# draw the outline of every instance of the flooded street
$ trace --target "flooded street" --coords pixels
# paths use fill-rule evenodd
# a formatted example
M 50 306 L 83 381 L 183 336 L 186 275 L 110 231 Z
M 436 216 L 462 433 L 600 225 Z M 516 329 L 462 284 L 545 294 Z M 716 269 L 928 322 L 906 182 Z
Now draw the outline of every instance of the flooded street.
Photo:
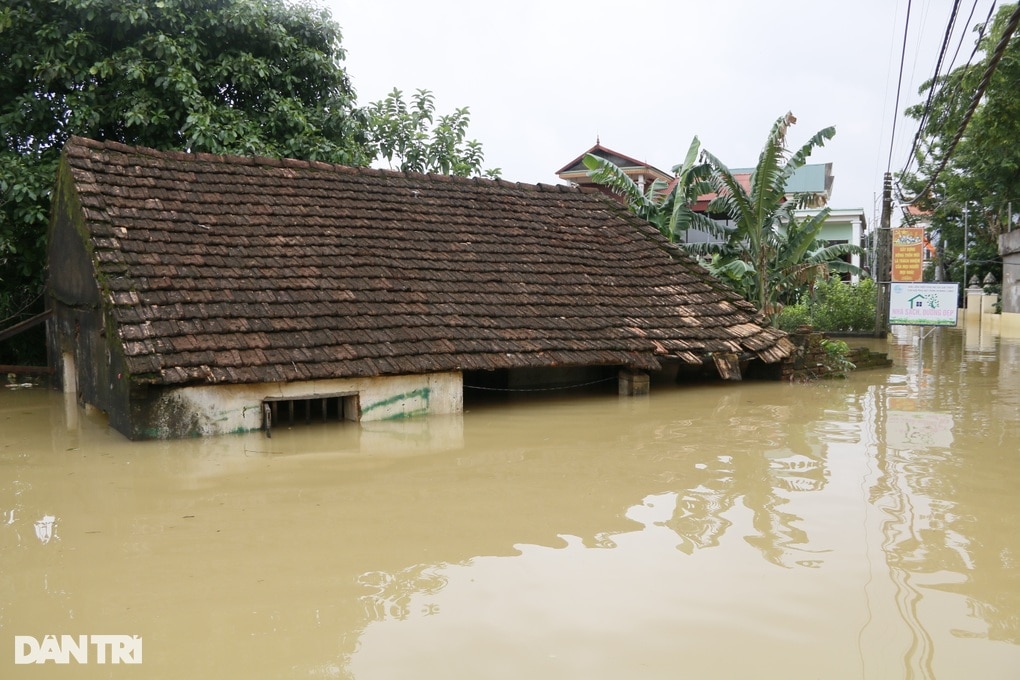
M 889 352 L 895 366 L 816 384 L 734 383 L 678 387 L 653 384 L 650 398 L 544 393 L 502 401 L 470 401 L 464 416 L 356 424 L 302 425 L 276 432 L 171 442 L 129 442 L 95 416 L 65 410 L 61 394 L 44 389 L 0 389 L 0 678 L 507 678 L 826 678 L 1018 678 L 1020 670 L 1020 342 L 944 328 L 921 340 L 920 329 L 900 327 L 888 341 L 852 341 Z M 87 663 L 16 665 L 16 636 L 139 635 L 145 647 L 141 665 L 99 664 L 93 647 Z

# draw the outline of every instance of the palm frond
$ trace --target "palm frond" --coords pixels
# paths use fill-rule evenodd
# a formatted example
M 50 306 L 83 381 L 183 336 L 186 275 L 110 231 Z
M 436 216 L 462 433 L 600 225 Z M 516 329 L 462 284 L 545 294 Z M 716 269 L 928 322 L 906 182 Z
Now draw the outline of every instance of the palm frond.
M 648 210 L 648 202 L 640 187 L 623 170 L 613 163 L 605 159 L 587 153 L 581 162 L 589 169 L 588 173 L 592 181 L 607 187 L 612 191 L 625 198 L 627 202 L 635 212 Z
M 826 141 L 831 140 L 835 134 L 835 127 L 831 126 L 823 129 L 817 132 L 794 153 L 790 156 L 787 162 L 787 166 L 792 168 L 789 175 L 804 165 L 812 152 L 817 148 L 823 147 Z
M 680 177 L 693 173 L 700 175 L 704 173 L 703 177 L 707 177 L 711 169 L 707 163 L 696 164 L 698 158 L 700 154 L 700 140 L 696 135 L 690 144 L 684 160 L 681 164 L 675 165 L 671 169 L 675 176 Z
M 726 243 L 722 242 L 714 241 L 712 242 L 707 242 L 685 243 L 679 244 L 683 250 L 699 259 L 716 255 L 727 258 L 732 254 Z
M 793 219 L 786 225 L 786 246 L 785 259 L 792 261 L 801 261 L 807 252 L 818 243 L 818 238 L 831 211 L 826 208 L 800 221 Z
M 753 264 L 738 259 L 723 263 L 710 262 L 710 267 L 712 272 L 733 279 L 738 279 L 748 274 L 753 274 L 755 271 Z
M 822 245 L 810 251 L 805 257 L 806 261 L 828 263 L 839 271 L 858 275 L 863 272 L 860 268 L 845 262 L 841 258 L 847 256 L 857 255 L 862 256 L 866 254 L 865 249 L 853 244 L 833 244 L 829 245 Z M 841 266 L 847 264 L 848 269 Z
M 788 113 L 775 121 L 750 179 L 751 193 L 754 203 L 754 220 L 761 225 L 768 220 L 770 212 L 783 203 L 786 190 L 786 176 L 784 170 L 786 166 L 786 153 L 785 142 L 788 129 L 797 120 Z
M 701 213 L 695 212 L 686 204 L 676 201 L 671 217 L 670 226 L 671 232 L 677 235 L 683 232 L 694 230 L 707 233 L 713 236 L 729 238 L 729 233 L 725 226 Z
M 750 196 L 726 165 L 719 159 L 707 151 L 703 151 L 703 158 L 711 167 L 713 171 L 710 181 L 714 190 L 719 196 L 711 202 L 710 208 L 724 208 L 723 212 L 738 221 L 740 216 L 751 213 L 752 208 Z
M 860 276 L 864 274 L 864 270 L 860 267 L 844 261 L 842 260 L 837 259 L 833 260 L 827 260 L 826 265 L 825 265 L 830 271 L 840 273 L 848 274 L 852 276 Z

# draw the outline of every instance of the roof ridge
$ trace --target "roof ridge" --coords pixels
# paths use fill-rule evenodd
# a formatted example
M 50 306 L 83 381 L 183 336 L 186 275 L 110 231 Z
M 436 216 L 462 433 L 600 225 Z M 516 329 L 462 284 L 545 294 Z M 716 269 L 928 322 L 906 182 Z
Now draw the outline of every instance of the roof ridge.
M 131 145 L 111 140 L 99 140 L 73 135 L 65 144 L 65 149 L 79 147 L 100 151 L 113 151 L 118 153 L 140 155 L 158 159 L 223 163 L 244 166 L 318 170 L 373 177 L 401 177 L 406 179 L 465 184 L 499 186 L 505 188 L 534 191 L 558 191 L 562 193 L 580 193 L 581 189 L 575 186 L 560 184 L 530 183 L 478 176 L 467 177 L 438 173 L 428 173 L 346 165 L 322 161 L 258 155 L 221 154 L 175 150 L 162 150 L 140 145 Z

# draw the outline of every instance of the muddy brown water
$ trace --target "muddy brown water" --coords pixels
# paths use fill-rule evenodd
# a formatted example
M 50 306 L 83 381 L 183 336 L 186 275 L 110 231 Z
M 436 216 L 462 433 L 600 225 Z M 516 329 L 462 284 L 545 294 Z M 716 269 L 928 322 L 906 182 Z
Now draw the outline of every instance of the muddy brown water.
M 654 385 L 650 398 L 548 392 L 472 402 L 463 416 L 378 423 L 300 426 L 275 432 L 173 442 L 129 442 L 97 417 L 65 409 L 61 394 L 43 389 L 0 389 L 0 677 L 7 678 L 622 678 L 1018 678 L 1020 665 L 1020 342 L 946 328 L 920 340 L 919 329 L 901 328 L 887 341 L 858 341 L 889 352 L 896 365 L 818 384 L 732 383 L 694 387 Z M 142 664 L 99 664 L 94 650 L 84 663 L 17 664 L 19 636 L 47 636 L 140 635 Z

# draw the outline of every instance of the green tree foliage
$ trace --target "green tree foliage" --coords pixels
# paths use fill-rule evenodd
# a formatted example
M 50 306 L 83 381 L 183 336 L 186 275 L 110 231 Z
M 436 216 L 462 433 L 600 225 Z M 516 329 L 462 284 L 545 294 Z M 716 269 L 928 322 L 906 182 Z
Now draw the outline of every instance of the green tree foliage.
M 958 133 L 973 96 L 985 75 L 991 55 L 1005 32 L 1007 22 L 1017 9 L 1016 2 L 1000 7 L 992 23 L 978 27 L 977 51 L 983 56 L 936 79 L 929 106 L 926 97 L 933 82 L 924 83 L 920 89 L 926 101 L 908 109 L 907 114 L 921 123 L 915 154 L 916 171 L 901 175 L 900 180 L 907 193 L 916 197 L 915 206 L 930 216 L 940 268 L 933 278 L 963 281 L 963 257 L 967 250 L 967 278 L 977 274 L 980 280 L 989 272 L 1002 281 L 1001 261 L 997 253 L 997 237 L 1017 221 L 1009 215 L 1010 204 L 1014 214 L 1020 211 L 1020 36 L 1013 35 L 992 75 L 984 94 L 958 145 L 934 183 L 929 182 Z M 962 210 L 965 205 L 970 210 L 965 230 Z M 916 196 L 930 184 L 927 193 Z
M 862 279 L 858 284 L 852 284 L 842 281 L 836 276 L 816 284 L 811 291 L 802 295 L 796 303 L 783 308 L 777 319 L 777 325 L 784 330 L 793 330 L 802 325 L 810 325 L 819 330 L 829 332 L 870 332 L 874 329 L 877 286 L 872 279 Z
M 436 118 L 431 94 L 420 90 L 409 109 L 396 94 L 363 110 L 356 105 L 354 90 L 344 68 L 340 29 L 325 9 L 286 0 L 20 0 L 0 5 L 0 183 L 0 329 L 42 310 L 50 191 L 63 144 L 74 135 L 165 149 L 299 158 L 362 166 L 377 158 L 400 158 L 403 169 L 464 175 L 480 174 L 483 152 L 478 141 L 464 141 L 469 120 L 467 108 Z M 43 360 L 41 334 L 0 344 L 0 363 L 37 363 Z
M 71 134 L 167 149 L 290 156 L 350 163 L 364 162 L 353 89 L 340 64 L 345 55 L 340 46 L 340 30 L 324 9 L 276 0 L 25 0 L 0 9 L 0 54 L 6 66 L 0 73 L 0 90 L 9 94 L 0 105 L 4 149 L 22 153 L 59 149 Z
M 834 136 L 835 130 L 831 127 L 819 131 L 791 155 L 786 148 L 787 131 L 796 120 L 789 112 L 774 123 L 750 178 L 749 190 L 745 188 L 723 162 L 708 152 L 703 155 L 713 170 L 711 180 L 718 197 L 713 200 L 708 209 L 711 214 L 726 214 L 733 224 L 713 223 L 710 232 L 719 240 L 714 243 L 687 244 L 687 248 L 698 255 L 709 257 L 708 269 L 730 283 L 771 320 L 786 302 L 790 302 L 814 281 L 832 271 L 857 273 L 858 269 L 838 258 L 863 251 L 853 244 L 827 245 L 818 239 L 830 210 L 826 208 L 806 218 L 797 219 L 794 211 L 807 205 L 808 196 L 787 197 L 786 188 L 792 175 L 806 163 L 812 151 Z
M 582 162 L 588 169 L 592 181 L 606 186 L 625 200 L 631 212 L 655 225 L 672 242 L 676 242 L 682 233 L 690 229 L 707 230 L 710 226 L 710 219 L 703 214 L 694 212 L 690 207 L 699 196 L 710 191 L 712 187 L 708 180 L 712 169 L 707 163 L 699 162 L 700 140 L 695 136 L 689 147 L 684 162 L 673 167 L 674 180 L 669 183 L 657 179 L 644 191 L 620 168 L 610 161 L 590 154 L 586 155 Z
M 452 114 L 436 116 L 433 92 L 419 88 L 407 103 L 401 90 L 394 88 L 387 97 L 370 105 L 367 110 L 369 144 L 375 158 L 386 161 L 390 166 L 406 172 L 451 174 L 465 177 L 482 175 L 493 178 L 500 176 L 500 169 L 483 170 L 484 155 L 480 142 L 466 139 L 470 117 L 468 107 L 456 109 Z
M 23 155 L 2 151 L 0 155 L 0 296 L 14 295 L 7 287 L 13 282 L 30 280 L 43 265 L 43 261 L 50 185 L 53 181 L 53 163 L 40 161 L 38 155 Z M 5 299 L 0 297 L 0 319 L 4 318 Z
M 21 0 L 0 7 L 0 174 L 0 321 L 9 322 L 42 308 L 38 299 L 43 287 L 48 200 L 61 147 L 72 134 L 166 149 L 298 157 L 346 163 L 368 163 L 362 136 L 363 124 L 350 83 L 340 64 L 345 55 L 340 46 L 340 30 L 324 9 L 276 0 Z M 16 348 L 14 360 L 29 360 Z
M 849 346 L 845 341 L 836 339 L 826 339 L 821 340 L 820 344 L 825 353 L 824 365 L 829 372 L 825 377 L 834 378 L 845 378 L 850 371 L 854 370 L 856 366 L 849 358 L 851 351 Z

